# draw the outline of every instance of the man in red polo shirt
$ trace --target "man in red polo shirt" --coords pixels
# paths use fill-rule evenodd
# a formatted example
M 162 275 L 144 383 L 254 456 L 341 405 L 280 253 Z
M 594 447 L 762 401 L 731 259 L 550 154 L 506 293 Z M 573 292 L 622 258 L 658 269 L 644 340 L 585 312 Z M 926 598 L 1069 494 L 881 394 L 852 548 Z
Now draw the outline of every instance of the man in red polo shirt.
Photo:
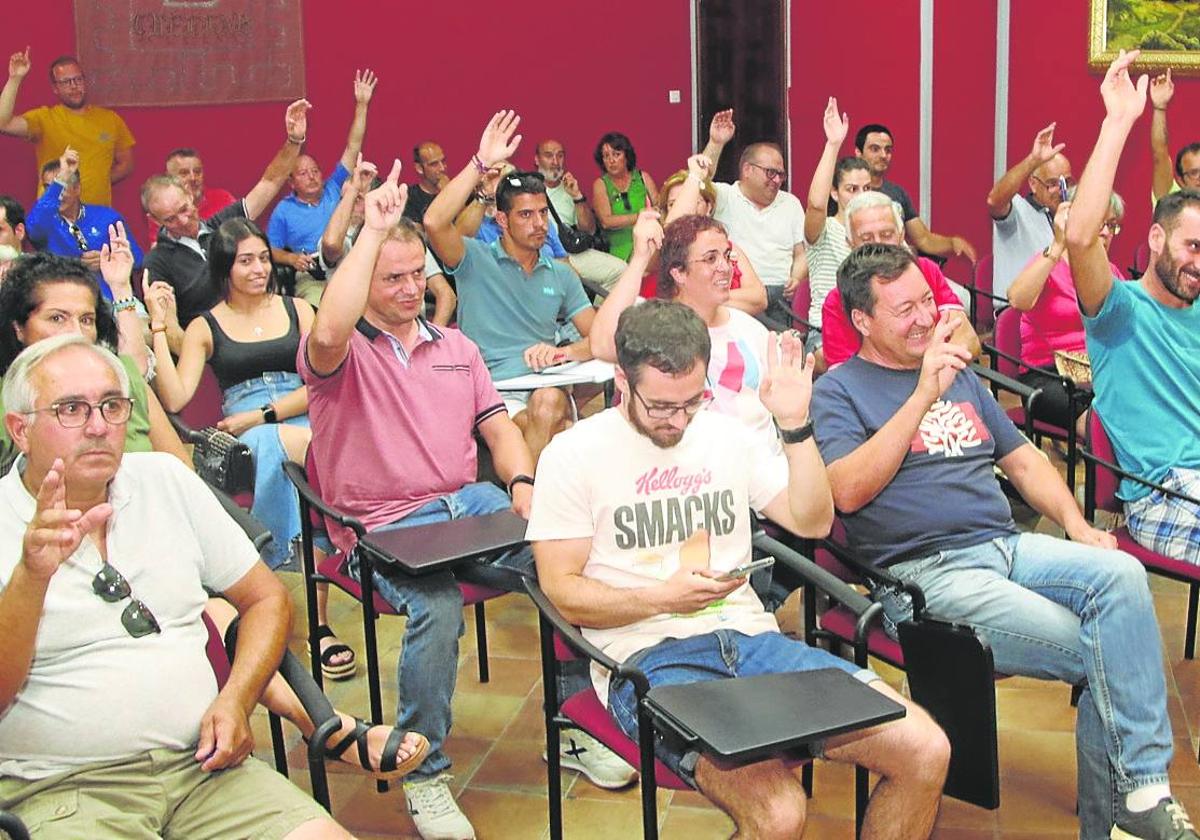
M 522 433 L 509 417 L 476 346 L 459 331 L 437 327 L 423 319 L 425 247 L 418 228 L 402 217 L 408 187 L 399 185 L 400 161 L 396 161 L 385 184 L 365 196 L 365 222 L 356 242 L 330 280 L 313 328 L 298 350 L 298 369 L 308 387 L 313 457 L 326 498 L 374 531 L 495 512 L 508 507 L 527 517 L 532 494 L 533 462 Z M 425 761 L 404 782 L 409 811 L 422 838 L 474 838 L 472 826 L 455 802 L 448 786 L 450 762 L 444 751 L 458 662 L 458 639 L 463 630 L 461 593 L 450 571 L 415 578 L 377 567 L 373 580 L 379 595 L 408 615 L 399 667 L 398 727 L 427 733 L 431 746 Z M 564 761 L 603 787 L 621 787 L 633 781 L 635 771 L 588 737 L 574 731 L 566 741 Z M 475 430 L 481 435 L 512 498 L 492 483 L 476 483 Z M 494 565 L 512 572 L 508 586 L 519 589 L 521 575 L 533 574 L 532 556 L 527 549 L 500 557 Z M 350 548 L 351 534 L 329 534 L 340 551 Z M 484 569 L 487 584 L 498 585 L 496 569 Z M 466 566 L 457 572 L 466 579 L 480 571 Z M 356 578 L 360 571 L 352 559 L 349 570 Z

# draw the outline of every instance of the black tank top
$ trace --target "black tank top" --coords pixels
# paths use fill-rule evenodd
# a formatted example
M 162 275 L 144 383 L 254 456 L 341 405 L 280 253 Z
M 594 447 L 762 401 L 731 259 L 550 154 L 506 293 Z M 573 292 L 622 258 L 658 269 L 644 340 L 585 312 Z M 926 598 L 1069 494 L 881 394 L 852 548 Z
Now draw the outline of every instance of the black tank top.
M 259 376 L 266 372 L 296 372 L 296 360 L 300 339 L 300 329 L 297 311 L 291 298 L 283 295 L 282 300 L 289 319 L 289 329 L 284 336 L 264 341 L 242 342 L 231 339 L 220 326 L 210 310 L 202 314 L 210 326 L 213 342 L 213 351 L 209 362 L 223 391 L 237 384 Z

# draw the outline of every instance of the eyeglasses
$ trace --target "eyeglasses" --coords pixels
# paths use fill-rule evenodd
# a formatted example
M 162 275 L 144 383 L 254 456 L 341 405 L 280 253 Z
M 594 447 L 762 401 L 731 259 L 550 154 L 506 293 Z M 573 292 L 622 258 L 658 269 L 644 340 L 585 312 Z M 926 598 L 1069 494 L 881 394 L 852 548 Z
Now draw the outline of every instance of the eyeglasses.
M 93 580 L 92 585 L 93 592 L 107 603 L 116 603 L 128 598 L 132 598 L 132 591 L 129 583 L 119 571 L 106 561 Z M 121 615 L 122 626 L 132 637 L 137 638 L 154 633 L 161 633 L 161 628 L 153 614 L 144 602 L 139 599 L 132 599 Z
M 133 399 L 125 397 L 108 397 L 95 404 L 89 403 L 85 400 L 64 400 L 57 402 L 46 408 L 30 410 L 30 414 L 53 412 L 61 426 L 65 428 L 78 428 L 86 425 L 91 417 L 93 409 L 99 409 L 102 418 L 110 425 L 120 425 L 126 423 L 131 416 Z
M 1110 220 L 1103 223 L 1103 228 L 1108 230 L 1114 236 L 1119 234 L 1122 228 L 1120 222 L 1116 220 Z
M 787 174 L 786 170 L 782 170 L 763 166 L 749 161 L 750 166 L 760 169 L 768 180 L 777 180 L 782 183 L 786 178 Z
M 1181 172 L 1181 176 L 1185 181 L 1194 182 L 1200 181 L 1200 168 L 1195 168 Z
M 54 84 L 63 87 L 84 86 L 86 80 L 86 76 L 81 74 L 82 75 L 55 80 Z
M 1037 176 L 1032 176 L 1034 180 L 1038 181 L 1046 190 L 1058 190 L 1060 186 L 1059 179 L 1053 179 L 1049 180 L 1041 178 Z M 1076 185 L 1076 181 L 1071 177 L 1064 177 L 1063 180 L 1068 189 Z
M 728 249 L 723 252 L 714 250 L 708 252 L 696 259 L 688 260 L 689 263 L 702 263 L 715 270 L 721 264 L 732 266 L 734 259 L 732 249 Z
M 628 191 L 619 192 L 618 196 L 624 204 L 626 211 L 631 212 L 632 210 L 631 202 L 630 197 Z
M 648 417 L 655 419 L 670 419 L 677 413 L 681 411 L 688 417 L 692 417 L 712 403 L 714 398 L 707 389 L 704 394 L 683 404 L 660 405 L 650 406 L 631 384 L 630 391 L 641 404 Z

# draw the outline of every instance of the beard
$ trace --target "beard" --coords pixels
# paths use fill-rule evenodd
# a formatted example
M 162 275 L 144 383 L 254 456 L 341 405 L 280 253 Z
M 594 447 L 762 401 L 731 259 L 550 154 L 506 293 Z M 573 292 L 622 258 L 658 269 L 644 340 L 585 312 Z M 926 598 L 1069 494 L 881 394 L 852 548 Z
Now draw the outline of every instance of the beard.
M 1154 263 L 1155 273 L 1165 289 L 1173 296 L 1186 303 L 1191 304 L 1200 296 L 1200 274 L 1196 273 L 1190 269 L 1182 269 L 1179 263 L 1168 253 L 1164 251 Z M 1193 281 L 1194 291 L 1185 290 L 1182 276 L 1186 274 Z
M 563 167 L 548 168 L 539 166 L 538 170 L 544 177 L 548 183 L 558 183 L 562 178 L 565 171 Z
M 678 429 L 673 426 L 649 426 L 636 416 L 633 406 L 629 406 L 631 410 L 627 414 L 628 421 L 638 433 L 646 437 L 657 447 L 661 449 L 670 449 L 679 443 L 686 429 L 686 424 L 682 429 Z

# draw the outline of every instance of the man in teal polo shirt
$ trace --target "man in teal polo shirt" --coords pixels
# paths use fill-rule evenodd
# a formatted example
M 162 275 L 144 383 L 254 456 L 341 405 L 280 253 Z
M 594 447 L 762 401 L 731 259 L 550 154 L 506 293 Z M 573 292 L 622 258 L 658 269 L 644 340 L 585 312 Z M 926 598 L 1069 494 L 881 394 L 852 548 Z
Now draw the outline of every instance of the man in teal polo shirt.
M 539 254 L 549 228 L 549 212 L 544 179 L 537 173 L 513 173 L 502 178 L 496 192 L 496 219 L 503 233 L 499 241 L 487 244 L 463 237 L 454 227 L 454 220 L 490 168 L 514 155 L 522 137 L 514 134 L 521 119 L 510 111 L 496 113 L 485 128 L 478 151 L 464 169 L 442 189 L 425 214 L 424 223 L 431 247 L 457 282 L 459 327 L 477 344 L 493 379 L 504 380 L 570 361 L 589 361 L 591 353 L 587 337 L 595 316 L 577 275 L 568 267 Z M 569 396 L 560 388 L 540 388 L 530 392 L 506 394 L 505 403 L 536 461 L 549 439 L 572 423 L 572 408 Z M 570 319 L 583 338 L 562 348 L 554 345 L 558 322 Z

